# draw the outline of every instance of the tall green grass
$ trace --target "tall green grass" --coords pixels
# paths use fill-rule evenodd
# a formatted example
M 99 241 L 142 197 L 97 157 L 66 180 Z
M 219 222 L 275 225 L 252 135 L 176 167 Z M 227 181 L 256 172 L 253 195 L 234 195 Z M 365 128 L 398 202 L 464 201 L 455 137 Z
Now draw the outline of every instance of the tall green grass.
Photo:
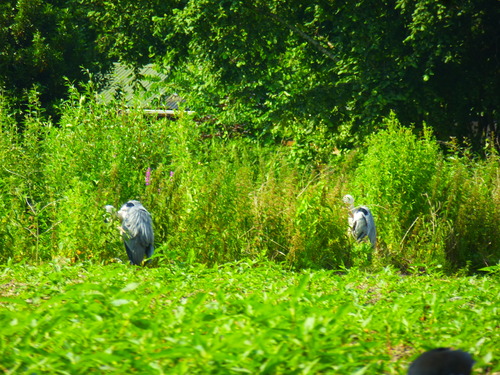
M 386 127 L 368 139 L 366 150 L 362 156 L 353 179 L 352 190 L 359 193 L 373 209 L 377 217 L 380 241 L 379 253 L 390 263 L 402 268 L 417 264 L 430 264 L 445 266 L 449 269 L 460 267 L 478 268 L 482 265 L 498 264 L 500 244 L 500 208 L 499 204 L 500 168 L 500 159 L 494 147 L 486 149 L 486 158 L 473 157 L 468 148 L 460 148 L 453 143 L 446 154 L 441 151 L 430 130 L 426 128 L 421 136 L 415 135 L 411 128 L 403 128 L 395 118 L 391 116 L 386 123 Z
M 118 104 L 104 105 L 96 100 L 92 90 L 84 93 L 73 90 L 71 97 L 61 108 L 62 115 L 57 124 L 46 122 L 37 109 L 36 100 L 25 118 L 22 133 L 5 106 L 1 107 L 0 192 L 0 260 L 27 260 L 35 262 L 64 258 L 73 261 L 91 259 L 110 262 L 125 255 L 116 225 L 103 222 L 104 204 L 119 206 L 130 199 L 140 199 L 153 216 L 157 254 L 170 261 L 215 264 L 233 260 L 268 258 L 298 268 L 337 268 L 371 264 L 377 266 L 394 265 L 404 270 L 421 265 L 422 269 L 440 267 L 448 271 L 464 268 L 472 270 L 496 264 L 500 257 L 500 197 L 499 156 L 491 147 L 483 158 L 471 156 L 466 148 L 455 147 L 444 154 L 429 130 L 420 135 L 402 126 L 392 117 L 369 139 L 364 147 L 331 158 L 327 165 L 297 156 L 293 146 L 263 145 L 237 134 L 219 137 L 204 133 L 207 127 L 183 116 L 174 121 L 147 117 L 141 112 L 128 109 Z M 357 204 L 367 204 L 374 212 L 379 235 L 379 247 L 367 257 L 367 248 L 354 244 L 347 232 L 347 211 L 340 198 L 347 193 L 354 194 Z M 145 175 L 149 169 L 151 178 L 146 184 Z

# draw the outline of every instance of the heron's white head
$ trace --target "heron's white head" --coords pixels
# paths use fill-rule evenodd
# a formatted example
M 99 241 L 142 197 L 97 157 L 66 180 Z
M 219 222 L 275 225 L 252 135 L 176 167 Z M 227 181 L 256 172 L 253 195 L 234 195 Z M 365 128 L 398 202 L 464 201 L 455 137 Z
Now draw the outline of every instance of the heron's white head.
M 352 205 L 354 204 L 354 200 L 353 196 L 348 194 L 343 197 L 343 202 L 347 204 Z
M 131 200 L 129 201 L 123 205 L 117 213 L 118 218 L 122 221 L 126 219 L 129 213 L 129 210 L 133 208 L 143 208 L 142 204 L 139 201 L 135 200 Z

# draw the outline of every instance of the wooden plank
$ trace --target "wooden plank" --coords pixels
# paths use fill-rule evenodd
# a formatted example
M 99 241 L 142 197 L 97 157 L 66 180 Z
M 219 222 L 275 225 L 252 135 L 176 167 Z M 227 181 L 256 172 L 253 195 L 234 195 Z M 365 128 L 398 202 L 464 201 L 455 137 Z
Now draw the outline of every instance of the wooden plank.
M 145 108 L 144 113 L 150 115 L 155 115 L 159 117 L 178 117 L 181 113 L 191 115 L 195 113 L 194 111 L 190 111 L 172 110 L 160 110 L 146 109 Z

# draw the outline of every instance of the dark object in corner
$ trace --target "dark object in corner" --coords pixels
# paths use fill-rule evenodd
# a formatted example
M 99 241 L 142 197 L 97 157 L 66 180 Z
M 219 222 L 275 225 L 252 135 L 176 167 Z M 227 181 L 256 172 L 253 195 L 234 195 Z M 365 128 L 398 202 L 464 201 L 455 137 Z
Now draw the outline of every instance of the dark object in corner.
M 474 361 L 469 353 L 459 350 L 452 350 L 449 348 L 438 348 L 425 352 L 412 362 L 409 368 L 408 375 L 470 375 Z

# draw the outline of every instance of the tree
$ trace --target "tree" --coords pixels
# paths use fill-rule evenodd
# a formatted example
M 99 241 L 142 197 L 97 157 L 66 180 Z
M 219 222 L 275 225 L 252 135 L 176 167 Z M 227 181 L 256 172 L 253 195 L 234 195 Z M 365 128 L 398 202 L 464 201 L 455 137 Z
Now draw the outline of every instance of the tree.
M 500 9 L 494 0 L 473 0 L 437 2 L 433 0 L 397 1 L 354 0 L 305 2 L 300 0 L 248 1 L 237 0 L 215 1 L 210 0 L 180 1 L 148 4 L 121 0 L 119 11 L 122 16 L 117 19 L 113 6 L 108 5 L 97 20 L 106 19 L 106 29 L 113 30 L 119 26 L 122 32 L 116 42 L 106 39 L 106 47 L 129 62 L 138 61 L 145 57 L 145 46 L 134 34 L 140 24 L 139 36 L 144 34 L 149 54 L 158 64 L 171 73 L 177 89 L 197 99 L 189 104 L 215 113 L 228 121 L 248 123 L 250 117 L 259 130 L 304 119 L 313 124 L 322 123 L 333 131 L 344 121 L 353 121 L 358 130 L 370 131 L 373 123 L 393 110 L 406 122 L 420 124 L 424 121 L 436 128 L 438 134 L 470 135 L 468 124 L 472 120 L 485 119 L 485 124 L 497 121 L 500 95 L 498 54 Z M 123 15 L 123 8 L 131 14 Z
M 368 134 L 381 118 L 394 111 L 403 123 L 428 124 L 434 128 L 438 137 L 453 135 L 474 135 L 470 128 L 471 121 L 480 121 L 480 133 L 499 120 L 500 87 L 499 30 L 500 8 L 495 0 L 385 0 L 318 0 L 312 3 L 301 0 L 222 0 L 138 0 L 103 1 L 99 0 L 26 0 L 16 2 L 9 0 L 2 6 L 0 39 L 3 49 L 0 59 L 3 74 L 0 78 L 6 86 L 22 89 L 39 81 L 48 93 L 59 92 L 62 75 L 79 78 L 75 66 L 102 66 L 101 54 L 139 67 L 153 60 L 160 69 L 168 73 L 170 89 L 188 99 L 189 106 L 223 124 L 243 126 L 255 134 L 283 134 L 297 124 L 314 134 L 318 126 L 333 134 L 341 123 L 351 122 L 354 126 L 353 131 Z M 78 47 L 75 51 L 68 47 L 69 42 Z
M 40 92 L 42 104 L 48 107 L 66 94 L 65 77 L 71 80 L 78 81 L 83 79 L 85 74 L 83 70 L 98 71 L 105 67 L 104 56 L 98 53 L 94 46 L 95 34 L 87 17 L 87 11 L 72 0 L 54 0 L 50 1 L 38 0 L 5 0 L 0 5 L 0 84 L 19 104 L 23 102 L 27 91 L 34 87 Z
M 479 127 L 476 131 L 481 134 L 499 120 L 500 89 L 500 8 L 495 0 L 438 1 L 428 0 L 413 1 L 398 0 L 397 5 L 404 20 L 407 35 L 403 43 L 412 49 L 406 64 L 413 71 L 412 96 L 417 101 L 421 116 L 441 132 L 448 135 L 471 136 L 474 132 L 470 127 L 471 121 L 478 122 Z

